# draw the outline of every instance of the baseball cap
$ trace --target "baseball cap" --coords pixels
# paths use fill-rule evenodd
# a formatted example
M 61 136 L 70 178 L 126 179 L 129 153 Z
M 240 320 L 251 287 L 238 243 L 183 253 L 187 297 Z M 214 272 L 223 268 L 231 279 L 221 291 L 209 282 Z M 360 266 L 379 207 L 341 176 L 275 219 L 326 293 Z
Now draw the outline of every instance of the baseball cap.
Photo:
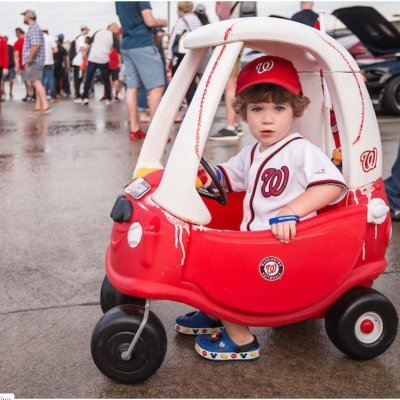
M 36 13 L 32 10 L 29 9 L 21 13 L 21 15 L 34 19 L 36 19 L 37 18 Z
M 265 83 L 275 84 L 284 88 L 296 95 L 300 94 L 302 92 L 302 88 L 297 71 L 293 65 L 289 60 L 280 57 L 267 55 L 258 58 L 250 62 L 240 71 L 236 83 L 236 90 L 235 95 L 237 95 L 244 90 L 255 85 Z
M 206 13 L 206 9 L 204 4 L 197 4 L 194 11 L 198 13 L 203 14 L 205 15 Z

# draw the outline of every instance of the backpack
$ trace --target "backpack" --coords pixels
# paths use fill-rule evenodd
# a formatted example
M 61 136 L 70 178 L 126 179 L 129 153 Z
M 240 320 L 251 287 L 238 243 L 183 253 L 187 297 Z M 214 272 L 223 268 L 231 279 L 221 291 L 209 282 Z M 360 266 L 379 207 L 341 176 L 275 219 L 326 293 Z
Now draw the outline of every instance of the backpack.
M 68 54 L 70 62 L 71 64 L 73 60 L 77 53 L 76 50 L 76 40 L 73 40 L 70 45 L 69 51 Z
M 257 2 L 255 1 L 241 1 L 240 4 L 240 17 L 253 17 L 257 16 Z

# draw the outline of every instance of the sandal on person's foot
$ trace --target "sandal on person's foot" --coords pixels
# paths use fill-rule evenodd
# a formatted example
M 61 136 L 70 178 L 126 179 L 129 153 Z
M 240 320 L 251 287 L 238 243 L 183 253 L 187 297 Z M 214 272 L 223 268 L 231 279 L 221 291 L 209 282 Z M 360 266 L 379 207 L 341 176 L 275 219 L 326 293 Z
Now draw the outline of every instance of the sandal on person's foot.
M 52 112 L 52 108 L 48 107 L 48 108 L 42 110 L 41 113 L 44 114 L 48 114 Z
M 178 317 L 175 322 L 175 330 L 181 334 L 192 335 L 202 335 L 215 333 L 219 331 L 223 328 L 222 322 L 219 320 L 215 320 L 211 318 L 204 313 L 200 311 L 194 311 L 183 316 Z
M 259 358 L 260 354 L 260 346 L 255 335 L 252 342 L 248 344 L 240 346 L 234 343 L 224 329 L 222 331 L 212 335 L 198 336 L 196 339 L 195 350 L 200 356 L 208 360 L 215 361 L 253 361 Z

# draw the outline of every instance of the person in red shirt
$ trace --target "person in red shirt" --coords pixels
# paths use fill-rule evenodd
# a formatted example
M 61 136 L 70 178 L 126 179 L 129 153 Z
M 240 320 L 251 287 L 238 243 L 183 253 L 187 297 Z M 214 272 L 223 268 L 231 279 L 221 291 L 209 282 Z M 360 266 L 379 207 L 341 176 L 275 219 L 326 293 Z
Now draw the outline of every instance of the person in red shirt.
M 15 31 L 17 38 L 18 38 L 13 47 L 14 51 L 15 70 L 16 74 L 20 74 L 21 78 L 25 85 L 26 89 L 26 96 L 21 100 L 28 102 L 34 102 L 34 95 L 33 88 L 30 82 L 26 80 L 25 75 L 25 67 L 22 62 L 22 53 L 24 42 L 24 37 L 25 33 L 23 29 L 19 28 L 16 28 Z
M 1 81 L 2 77 L 8 74 L 8 67 L 9 63 L 8 48 L 6 40 L 1 36 L 0 37 L 0 79 Z M 0 86 L 0 100 L 2 97 L 2 91 Z M 1 100 L 0 102 L 0 113 L 1 111 Z
M 109 67 L 111 79 L 113 83 L 113 87 L 115 92 L 115 102 L 119 102 L 120 100 L 118 96 L 121 88 L 119 77 L 121 62 L 121 57 L 117 50 L 113 48 L 110 54 L 109 59 Z

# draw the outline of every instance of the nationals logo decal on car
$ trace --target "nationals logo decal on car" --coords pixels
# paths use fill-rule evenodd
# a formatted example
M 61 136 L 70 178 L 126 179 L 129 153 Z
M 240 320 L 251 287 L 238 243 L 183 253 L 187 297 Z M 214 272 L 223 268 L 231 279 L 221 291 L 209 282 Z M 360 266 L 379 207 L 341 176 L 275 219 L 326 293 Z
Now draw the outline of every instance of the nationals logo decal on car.
M 360 159 L 362 167 L 365 172 L 367 172 L 376 168 L 377 162 L 377 150 L 378 149 L 374 148 L 372 150 L 368 150 L 362 153 Z
M 274 281 L 281 278 L 284 272 L 284 266 L 281 260 L 276 257 L 274 257 L 270 256 L 263 259 L 259 266 L 259 271 L 263 278 L 269 281 Z

